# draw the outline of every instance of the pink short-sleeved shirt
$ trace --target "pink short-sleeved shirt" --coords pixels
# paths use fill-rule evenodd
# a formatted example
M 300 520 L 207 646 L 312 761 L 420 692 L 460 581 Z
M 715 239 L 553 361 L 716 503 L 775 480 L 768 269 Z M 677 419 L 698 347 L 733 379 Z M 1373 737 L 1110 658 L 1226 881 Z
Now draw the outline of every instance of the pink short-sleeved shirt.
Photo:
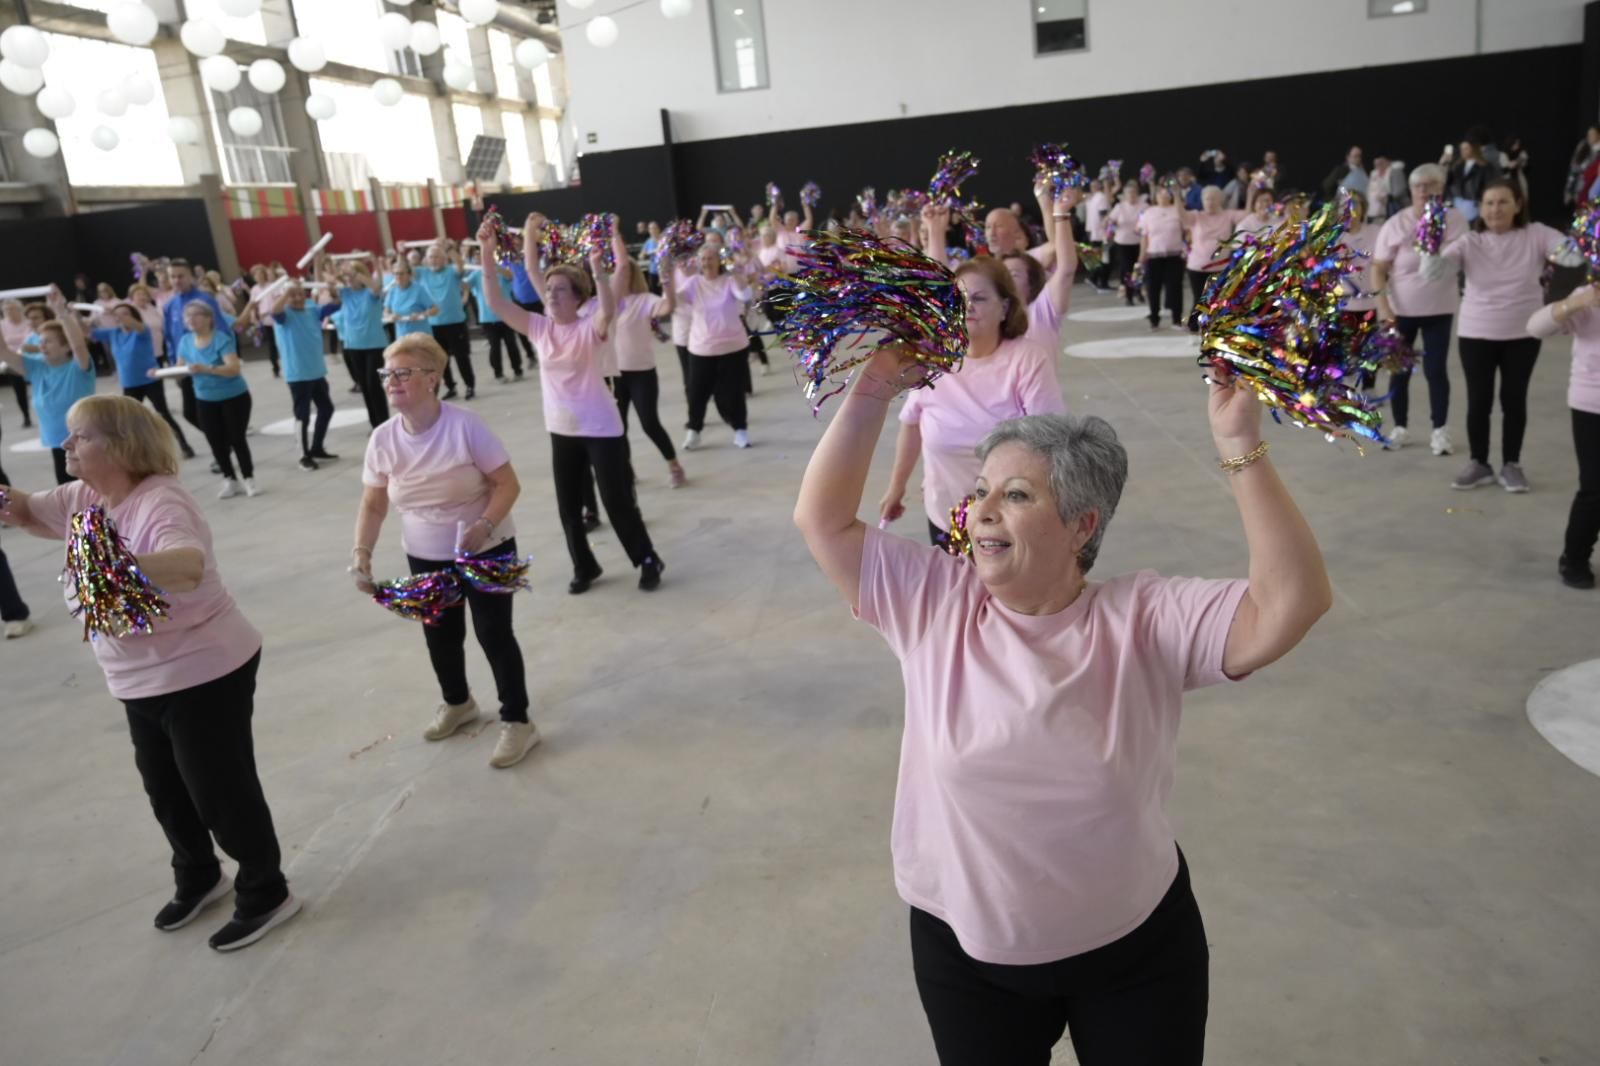
M 402 547 L 410 556 L 435 561 L 454 559 L 458 525 L 470 525 L 483 517 L 493 490 L 485 475 L 509 463 L 509 455 L 501 441 L 477 415 L 445 402 L 435 423 L 421 434 L 407 433 L 401 416 L 396 415 L 373 431 L 366 449 L 363 484 L 387 489 L 388 499 L 400 514 Z M 485 547 L 492 547 L 515 534 L 509 514 L 491 533 Z
M 1281 222 L 1282 218 L 1264 216 L 1251 212 L 1241 216 L 1235 225 L 1235 233 L 1242 235 L 1249 235 L 1261 237 L 1276 229 Z
M 219 578 L 211 531 L 197 503 L 174 476 L 149 476 L 139 483 L 124 501 L 106 510 L 129 551 L 136 556 L 191 547 L 204 555 L 204 570 L 199 586 L 190 592 L 162 592 L 170 607 L 168 619 L 156 622 L 150 634 L 116 638 L 100 635 L 91 644 L 114 698 L 129 700 L 165 695 L 216 680 L 245 664 L 263 647 L 261 635 L 242 614 Z M 30 512 L 41 525 L 66 536 L 72 515 L 104 500 L 84 482 L 74 482 L 29 497 Z
M 1373 250 L 1374 260 L 1389 262 L 1388 300 L 1396 316 L 1415 317 L 1455 314 L 1459 304 L 1459 289 L 1455 276 L 1443 277 L 1430 281 L 1421 274 L 1421 259 L 1414 247 L 1419 210 L 1413 205 L 1392 216 L 1381 226 Z M 1466 219 L 1457 209 L 1447 208 L 1444 245 L 1469 232 Z
M 1137 203 L 1130 204 L 1121 200 L 1107 213 L 1106 221 L 1112 232 L 1111 237 L 1114 244 L 1137 246 L 1140 242 L 1140 232 L 1137 227 L 1139 217 L 1145 209 L 1144 205 Z
M 1231 237 L 1237 224 L 1243 217 L 1242 211 L 1223 210 L 1216 213 L 1196 212 L 1190 214 L 1190 249 L 1186 262 L 1186 269 L 1202 272 L 1219 272 L 1227 261 L 1227 254 L 1220 250 L 1220 245 Z
M 1530 335 L 1543 338 L 1566 332 L 1573 337 L 1568 395 L 1569 408 L 1600 416 L 1600 311 L 1588 308 L 1568 316 L 1565 323 L 1556 322 L 1552 305 L 1546 305 L 1531 315 L 1525 331 Z
M 1097 243 L 1105 240 L 1105 229 L 1107 216 L 1110 208 L 1110 199 L 1103 191 L 1092 193 L 1085 202 L 1085 214 L 1087 230 L 1090 240 Z
M 615 400 L 602 377 L 598 354 L 603 338 L 596 330 L 593 318 L 581 317 L 568 325 L 559 325 L 545 315 L 529 312 L 527 334 L 540 352 L 540 376 L 545 427 L 548 432 L 567 436 L 590 437 L 617 437 L 623 435 L 623 427 Z
M 1539 222 L 1498 234 L 1486 231 L 1470 232 L 1443 246 L 1441 257 L 1460 266 L 1466 280 L 1459 314 L 1458 333 L 1461 337 L 1492 340 L 1509 340 L 1528 336 L 1526 327 L 1530 316 L 1544 304 L 1541 276 L 1548 257 L 1566 244 L 1566 235 Z M 1454 270 L 1447 279 L 1454 285 Z
M 968 561 L 869 528 L 866 533 L 860 578 L 859 618 L 879 631 L 900 660 L 907 700 L 891 840 L 896 885 L 902 900 L 949 923 L 969 956 L 998 965 L 1034 965 L 1074 956 L 1115 941 L 1139 926 L 1154 910 L 1178 874 L 1178 857 L 1166 807 L 1173 783 L 1183 692 L 1222 682 L 1225 645 L 1247 582 L 1162 578 L 1147 571 L 1090 584 L 1066 610 L 1047 616 L 1019 615 L 991 596 Z
M 29 335 L 33 333 L 33 328 L 26 318 L 15 323 L 8 319 L 0 317 L 0 337 L 8 349 L 19 351 Z
M 1061 337 L 1063 326 L 1063 317 L 1056 309 L 1047 287 L 1046 291 L 1041 291 L 1028 305 L 1028 329 L 1023 339 L 1036 344 L 1052 354 L 1061 351 Z
M 617 377 L 619 367 L 619 358 L 615 344 L 615 329 L 613 325 L 612 330 L 598 341 L 595 347 L 595 363 L 603 380 Z M 598 299 L 591 297 L 580 306 L 579 317 L 584 320 L 592 317 L 599 308 Z
M 1377 301 L 1372 274 L 1372 253 L 1375 247 L 1380 227 L 1373 224 L 1364 224 L 1358 232 L 1345 231 L 1339 242 L 1341 246 L 1363 253 L 1359 270 L 1347 278 L 1345 284 L 1354 288 L 1355 292 L 1362 295 L 1352 295 L 1343 302 L 1342 309 L 1346 311 L 1364 311 L 1376 309 Z
M 670 328 L 672 343 L 676 346 L 685 348 L 688 344 L 693 315 L 691 308 L 680 297 L 676 301 L 671 317 Z M 681 294 L 686 283 L 696 275 L 674 266 L 674 279 L 675 291 Z
M 1137 231 L 1147 238 L 1146 252 L 1151 257 L 1178 255 L 1183 253 L 1183 228 L 1179 209 L 1175 206 L 1169 207 L 1153 206 L 1146 209 L 1139 217 L 1137 223 Z
M 950 509 L 972 491 L 981 466 L 974 452 L 977 445 L 998 423 L 1025 415 L 1066 412 L 1052 352 L 1024 338 L 1003 341 L 988 357 L 964 360 L 958 372 L 938 378 L 932 387 L 911 391 L 899 415 L 901 423 L 918 425 L 922 434 L 923 496 L 928 520 L 941 527 L 948 525 Z
M 648 371 L 656 367 L 654 339 L 649 323 L 663 300 L 649 293 L 625 295 L 619 303 L 612 329 L 614 336 L 618 370 L 632 372 Z
M 691 314 L 688 347 L 692 355 L 701 356 L 723 355 L 740 351 L 749 345 L 749 336 L 742 319 L 745 302 L 751 298 L 751 293 L 729 274 L 720 274 L 715 279 L 696 276 L 685 280 L 678 292 L 678 300 L 689 307 Z
M 795 269 L 795 264 L 788 253 L 788 247 L 781 243 L 769 246 L 763 245 L 757 253 L 759 261 L 769 273 L 786 274 L 792 273 Z

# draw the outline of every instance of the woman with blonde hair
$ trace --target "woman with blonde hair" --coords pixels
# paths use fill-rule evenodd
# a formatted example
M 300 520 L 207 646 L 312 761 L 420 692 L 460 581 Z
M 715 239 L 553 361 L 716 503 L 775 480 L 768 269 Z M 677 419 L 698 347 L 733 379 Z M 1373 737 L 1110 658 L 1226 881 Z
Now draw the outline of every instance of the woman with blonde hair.
M 169 932 L 182 928 L 231 889 L 214 851 L 213 841 L 237 861 L 234 917 L 209 939 L 211 948 L 229 952 L 253 943 L 300 911 L 301 902 L 290 894 L 281 866 L 281 851 L 255 764 L 250 718 L 263 641 L 221 583 L 211 529 L 197 503 L 181 484 L 175 438 L 156 414 L 131 397 L 98 396 L 77 401 L 68 414 L 67 464 L 77 481 L 36 495 L 9 487 L 0 519 L 47 539 L 64 540 L 76 514 L 92 506 L 102 507 L 141 569 L 169 603 L 168 613 L 146 633 L 100 635 L 90 644 L 113 696 L 124 704 L 137 766 L 156 818 L 171 845 L 176 894 L 155 916 L 155 928 Z
M 614 327 L 618 375 L 613 381 L 613 391 L 622 421 L 626 441 L 629 405 L 637 409 L 641 427 L 668 465 L 671 488 L 680 488 L 687 483 L 686 475 L 658 412 L 659 386 L 651 320 L 671 316 L 676 305 L 676 290 L 671 269 L 665 272 L 660 279 L 661 296 L 652 295 L 644 272 L 638 264 L 629 261 L 619 227 L 614 227 L 614 252 L 619 269 L 612 277 L 616 306 Z M 773 232 L 769 226 L 763 233 Z

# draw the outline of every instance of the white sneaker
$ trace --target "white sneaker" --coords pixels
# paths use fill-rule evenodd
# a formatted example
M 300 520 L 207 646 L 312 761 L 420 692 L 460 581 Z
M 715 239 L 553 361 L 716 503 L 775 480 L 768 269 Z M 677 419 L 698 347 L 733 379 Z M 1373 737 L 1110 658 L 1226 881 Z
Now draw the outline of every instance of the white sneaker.
M 1401 426 L 1396 426 L 1390 435 L 1391 446 L 1395 449 L 1399 449 L 1405 446 L 1410 440 L 1410 435 L 1407 427 Z
M 1447 429 L 1441 427 L 1433 429 L 1430 438 L 1430 447 L 1432 454 L 1436 456 L 1449 455 L 1453 453 L 1453 445 Z
M 770 375 L 771 371 L 770 363 L 761 363 L 760 376 L 765 377 Z
M 232 498 L 240 494 L 241 490 L 239 482 L 233 479 L 224 479 L 221 488 L 218 493 L 218 499 L 227 499 Z
M 734 443 L 737 448 L 747 448 L 751 447 L 751 443 L 747 430 L 735 430 L 734 437 Z
M 244 489 L 246 496 L 252 498 L 258 495 L 260 490 L 258 490 L 252 478 L 245 478 L 243 482 Z
M 500 733 L 489 763 L 494 768 L 506 768 L 517 764 L 541 741 L 536 726 L 530 722 L 503 722 Z
M 4 628 L 4 638 L 8 640 L 20 638 L 33 631 L 34 625 L 31 620 L 24 619 L 5 623 Z
M 686 435 L 682 444 L 683 451 L 693 451 L 699 449 L 701 438 L 700 432 L 691 429 L 687 431 Z
M 432 723 L 424 732 L 425 739 L 435 741 L 447 738 L 466 725 L 476 720 L 481 713 L 474 699 L 470 697 L 465 703 L 458 705 L 441 704 Z

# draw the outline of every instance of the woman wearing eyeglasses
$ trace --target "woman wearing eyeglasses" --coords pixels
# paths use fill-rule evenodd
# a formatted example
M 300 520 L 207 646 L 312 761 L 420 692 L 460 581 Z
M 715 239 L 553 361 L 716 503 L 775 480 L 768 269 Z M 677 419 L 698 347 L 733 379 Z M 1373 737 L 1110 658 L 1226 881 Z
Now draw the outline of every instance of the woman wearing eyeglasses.
M 372 553 L 391 503 L 400 514 L 402 545 L 412 574 L 447 569 L 458 555 L 516 553 L 511 511 L 521 489 L 505 446 L 479 417 L 461 408 L 441 402 L 437 394 L 449 357 L 429 333 L 416 332 L 401 336 L 385 350 L 385 365 L 378 373 L 394 416 L 377 428 L 368 441 L 350 571 L 360 592 L 373 593 Z M 481 592 L 469 586 L 464 589 L 464 604 L 447 610 L 439 622 L 422 628 L 443 701 L 424 737 L 442 741 L 481 715 L 467 683 L 465 658 L 466 612 L 471 611 L 474 631 L 495 679 L 503 727 L 489 764 L 500 769 L 517 764 L 539 741 L 537 729 L 529 720 L 524 661 L 512 625 L 514 595 Z

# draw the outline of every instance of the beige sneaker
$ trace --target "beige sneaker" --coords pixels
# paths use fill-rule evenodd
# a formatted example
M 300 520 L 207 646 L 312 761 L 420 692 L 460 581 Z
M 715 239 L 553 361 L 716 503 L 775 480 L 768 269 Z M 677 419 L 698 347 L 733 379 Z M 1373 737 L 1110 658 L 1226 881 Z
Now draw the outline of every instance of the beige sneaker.
M 536 726 L 530 722 L 503 722 L 499 737 L 489 763 L 492 767 L 499 768 L 511 767 L 521 761 L 539 743 L 540 739 Z
M 425 739 L 435 741 L 447 738 L 466 725 L 477 720 L 480 715 L 480 710 L 474 699 L 470 697 L 465 703 L 458 705 L 441 704 L 432 723 L 424 732 Z
M 25 619 L 4 623 L 4 638 L 9 640 L 24 637 L 33 630 L 35 624 L 30 620 Z

